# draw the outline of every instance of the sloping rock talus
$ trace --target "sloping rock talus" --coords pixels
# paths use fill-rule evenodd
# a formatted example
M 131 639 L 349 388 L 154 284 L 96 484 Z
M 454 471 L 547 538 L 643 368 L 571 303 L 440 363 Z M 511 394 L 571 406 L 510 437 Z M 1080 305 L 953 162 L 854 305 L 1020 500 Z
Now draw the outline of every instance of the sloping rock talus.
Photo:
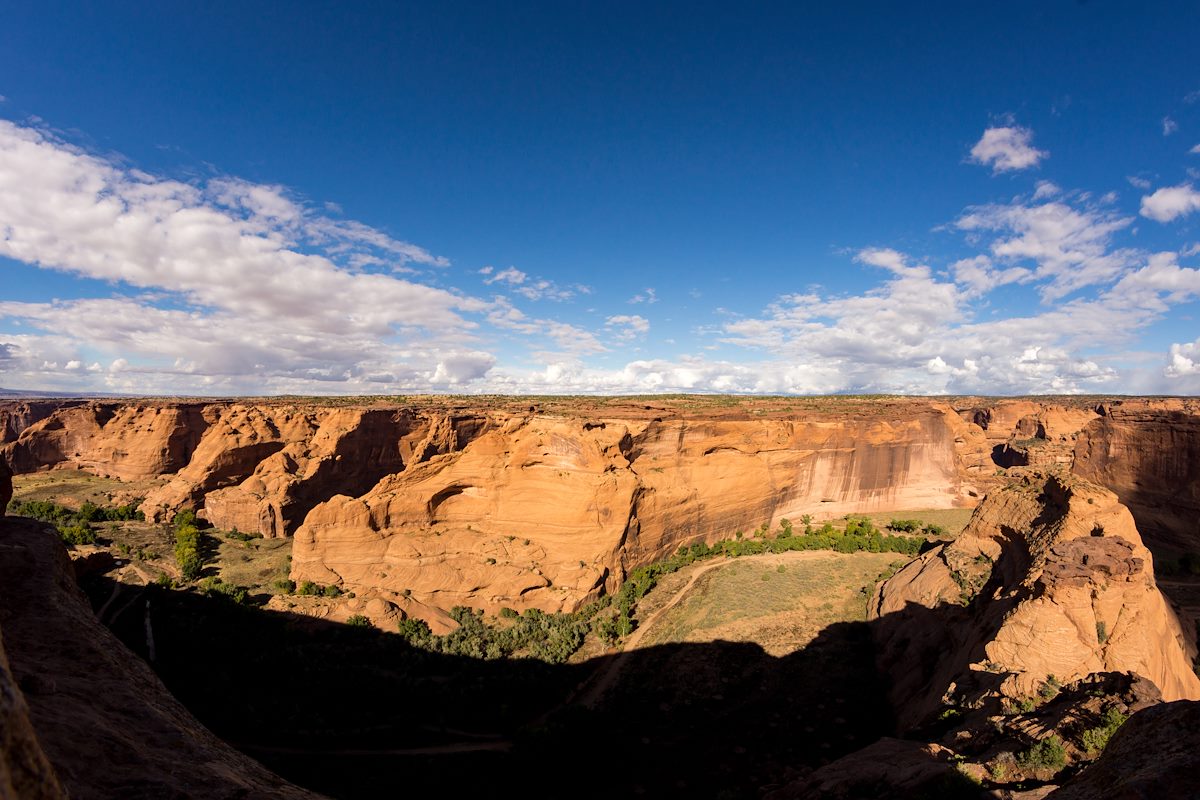
M 1051 676 L 1062 684 L 1101 672 L 1132 672 L 1152 680 L 1166 700 L 1200 699 L 1200 681 L 1191 668 L 1196 646 L 1155 584 L 1150 553 L 1143 544 L 1129 512 L 1110 491 L 1075 477 L 1035 474 L 989 494 L 957 541 L 930 549 L 877 588 L 870 611 L 880 650 L 880 664 L 891 675 L 893 699 L 901 729 L 910 729 L 930 720 L 946 705 L 974 707 L 1035 697 Z
M 0 669 L 0 715 L 19 706 L 22 696 L 34 734 L 63 788 L 74 798 L 136 798 L 193 797 L 216 798 L 317 798 L 313 794 L 287 783 L 213 736 L 170 694 L 146 663 L 130 652 L 98 621 L 75 583 L 73 569 L 54 530 L 29 520 L 10 518 L 0 522 L 0 617 L 8 663 L 20 694 L 14 706 L 6 689 L 5 672 Z M 16 744 L 24 747 L 23 763 L 37 790 L 17 797 L 61 797 L 23 735 Z

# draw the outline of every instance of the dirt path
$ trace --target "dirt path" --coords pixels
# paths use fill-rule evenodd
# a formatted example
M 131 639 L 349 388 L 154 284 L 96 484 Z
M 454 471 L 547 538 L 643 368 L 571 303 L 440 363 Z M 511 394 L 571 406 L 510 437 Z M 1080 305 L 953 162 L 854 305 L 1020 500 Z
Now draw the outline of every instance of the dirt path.
M 694 571 L 686 583 L 679 588 L 671 599 L 640 624 L 637 629 L 625 640 L 622 650 L 594 673 L 576 693 L 562 705 L 568 705 L 577 702 L 588 708 L 594 708 L 617 680 L 629 659 L 631 654 L 646 635 L 670 611 L 685 599 L 699 578 L 712 570 L 737 562 L 750 562 L 768 560 L 804 561 L 828 558 L 830 553 L 823 551 L 792 551 L 785 553 L 767 553 L 736 558 L 718 558 L 701 566 Z

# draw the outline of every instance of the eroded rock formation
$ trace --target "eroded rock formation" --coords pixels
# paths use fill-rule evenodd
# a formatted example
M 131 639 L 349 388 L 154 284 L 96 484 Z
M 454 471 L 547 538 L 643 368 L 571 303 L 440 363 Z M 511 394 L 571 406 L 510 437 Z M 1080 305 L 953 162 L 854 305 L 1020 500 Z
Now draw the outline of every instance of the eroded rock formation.
M 1074 470 L 1113 489 L 1130 505 L 1152 544 L 1165 539 L 1181 550 L 1200 550 L 1200 457 L 1200 406 L 1192 401 L 1053 402 L 1037 400 L 935 402 L 921 399 L 770 400 L 690 405 L 686 397 L 647 405 L 600 400 L 551 403 L 427 401 L 404 405 L 282 402 L 38 401 L 0 403 L 0 451 L 18 472 L 71 467 L 128 480 L 155 479 L 142 506 L 149 519 L 167 522 L 179 509 L 195 508 L 216 526 L 274 537 L 296 535 L 294 579 L 343 585 L 404 613 L 455 605 L 568 608 L 619 584 L 627 570 L 696 540 L 710 540 L 808 513 L 819 519 L 862 511 L 971 505 L 1009 476 L 1037 467 Z
M 386 478 L 362 497 L 338 496 L 315 508 L 295 535 L 292 578 L 341 585 L 357 592 L 376 590 L 395 600 L 410 596 L 443 608 L 461 604 L 490 609 L 535 605 L 549 611 L 570 608 L 618 585 L 628 568 L 669 555 L 682 544 L 723 538 L 789 517 L 904 507 L 948 507 L 966 500 L 947 412 L 930 407 L 885 419 L 825 421 L 650 421 L 512 416 L 498 420 L 463 448 L 451 448 Z
M 1045 474 L 1031 476 L 991 493 L 956 540 L 929 550 L 878 587 L 870 610 L 879 643 L 881 665 L 892 677 L 894 702 L 901 729 L 910 729 L 930 719 L 945 707 L 1019 702 L 1037 695 L 1048 681 L 1071 682 L 1099 672 L 1132 672 L 1152 680 L 1166 700 L 1200 699 L 1200 681 L 1190 667 L 1196 652 L 1192 632 L 1185 630 L 1155 584 L 1151 553 L 1144 547 L 1131 515 L 1112 492 L 1077 478 Z

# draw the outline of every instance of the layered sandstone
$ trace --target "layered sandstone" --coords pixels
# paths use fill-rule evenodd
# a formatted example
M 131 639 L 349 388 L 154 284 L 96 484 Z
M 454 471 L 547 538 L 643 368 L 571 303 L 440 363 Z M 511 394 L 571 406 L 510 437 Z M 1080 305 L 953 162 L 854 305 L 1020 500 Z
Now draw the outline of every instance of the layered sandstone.
M 129 651 L 95 617 L 89 604 L 75 584 L 74 573 L 63 546 L 53 529 L 28 520 L 12 518 L 0 522 L 0 618 L 3 622 L 3 645 L 11 671 L 11 681 L 0 653 L 0 797 L 62 798 L 54 774 L 69 797 L 155 799 L 169 797 L 239 798 L 314 798 L 318 796 L 285 782 L 209 733 L 167 690 L 148 665 Z M 3 770 L 7 768 L 9 781 L 19 781 L 20 791 L 5 793 Z M 54 771 L 38 755 L 39 747 Z M 22 724 L 23 717 L 31 724 L 32 732 Z
M 186 404 L 152 404 L 92 402 L 66 405 L 40 417 L 41 407 L 32 412 L 28 403 L 18 404 L 7 413 L 5 430 L 11 432 L 20 426 L 20 432 L 4 446 L 5 457 L 17 473 L 31 472 L 48 467 L 67 466 L 122 480 L 139 480 L 173 472 L 187 465 L 206 425 L 201 406 Z
M 1196 646 L 1155 584 L 1151 554 L 1143 544 L 1129 512 L 1112 492 L 1080 479 L 1057 475 L 1032 475 L 987 496 L 958 540 L 929 550 L 878 587 L 870 610 L 880 648 L 880 663 L 893 677 L 893 696 L 901 729 L 908 729 L 930 719 L 945 705 L 974 706 L 1007 698 L 1014 704 L 1036 695 L 1051 676 L 1065 684 L 1099 672 L 1132 672 L 1152 680 L 1167 701 L 1200 698 L 1200 681 L 1191 668 Z
M 294 577 L 374 592 L 385 602 L 444 608 L 459 603 L 567 608 L 618 584 L 629 568 L 670 553 L 684 543 L 714 539 L 808 513 L 820 520 L 852 512 L 968 505 L 1010 475 L 1037 465 L 1077 471 L 1118 491 L 1156 542 L 1161 518 L 1180 549 L 1194 549 L 1200 512 L 1195 402 L 1185 401 L 908 400 L 887 398 L 739 399 L 671 397 L 646 402 L 624 399 L 522 401 L 514 399 L 413 398 L 403 404 L 269 401 L 27 401 L 0 403 L 2 453 L 18 472 L 74 467 L 127 480 L 157 479 L 141 507 L 151 520 L 166 521 L 181 509 L 195 509 L 219 528 L 297 538 Z
M 536 606 L 548 611 L 569 608 L 616 586 L 630 567 L 671 554 L 682 544 L 715 540 L 809 513 L 824 516 L 901 507 L 947 507 L 967 501 L 956 455 L 954 413 L 929 406 L 883 419 L 727 421 L 588 419 L 539 415 L 507 416 L 461 448 L 415 462 L 360 497 L 338 496 L 315 508 L 295 535 L 293 579 L 338 584 L 357 592 L 374 589 L 396 598 L 410 596 L 443 608 L 463 604 L 486 608 Z
M 1139 528 L 1153 547 L 1171 551 L 1200 552 L 1200 401 L 1173 399 L 1158 401 L 1127 401 L 1104 406 L 1105 414 L 1083 429 L 1074 448 L 1074 472 L 1112 489 L 1133 512 Z

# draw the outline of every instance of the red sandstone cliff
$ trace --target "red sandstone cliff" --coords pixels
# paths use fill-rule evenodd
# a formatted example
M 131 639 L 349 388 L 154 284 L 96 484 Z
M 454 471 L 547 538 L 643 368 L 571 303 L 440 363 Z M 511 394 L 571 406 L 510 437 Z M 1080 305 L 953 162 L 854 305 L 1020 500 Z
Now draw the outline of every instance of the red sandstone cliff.
M 1104 415 L 1082 429 L 1074 449 L 1074 472 L 1113 490 L 1135 515 L 1139 528 L 1153 547 L 1173 551 L 1200 552 L 1200 401 L 1175 399 L 1162 401 L 1127 401 L 1104 406 Z
M 1190 667 L 1196 652 L 1192 631 L 1185 631 L 1155 583 L 1150 552 L 1143 545 L 1131 515 L 1113 493 L 1075 477 L 1035 475 L 991 493 L 956 540 L 927 551 L 877 588 L 870 611 L 880 649 L 879 662 L 892 678 L 892 695 L 900 727 L 907 730 L 931 719 L 945 705 L 974 707 L 1034 697 L 1051 675 L 1064 684 L 1101 672 L 1133 672 L 1154 682 L 1165 700 L 1200 699 L 1200 681 Z
M 281 537 L 300 532 L 295 548 L 295 578 L 358 587 L 390 603 L 405 595 L 406 604 L 569 607 L 619 582 L 625 570 L 671 552 L 684 542 L 717 538 L 809 512 L 820 519 L 860 511 L 968 505 L 1003 480 L 1001 465 L 1018 473 L 1028 465 L 1074 470 L 1113 489 L 1131 508 L 1152 544 L 1165 540 L 1180 549 L 1198 549 L 1200 506 L 1200 404 L 1191 401 L 1053 402 L 1036 400 L 963 401 L 957 406 L 920 399 L 765 401 L 689 406 L 685 398 L 647 405 L 599 400 L 529 406 L 512 401 L 475 403 L 446 400 L 404 406 L 282 402 L 38 401 L 0 403 L 1 452 L 19 473 L 68 466 L 128 480 L 157 478 L 142 507 L 150 519 L 167 520 L 181 508 L 197 508 L 218 527 Z

